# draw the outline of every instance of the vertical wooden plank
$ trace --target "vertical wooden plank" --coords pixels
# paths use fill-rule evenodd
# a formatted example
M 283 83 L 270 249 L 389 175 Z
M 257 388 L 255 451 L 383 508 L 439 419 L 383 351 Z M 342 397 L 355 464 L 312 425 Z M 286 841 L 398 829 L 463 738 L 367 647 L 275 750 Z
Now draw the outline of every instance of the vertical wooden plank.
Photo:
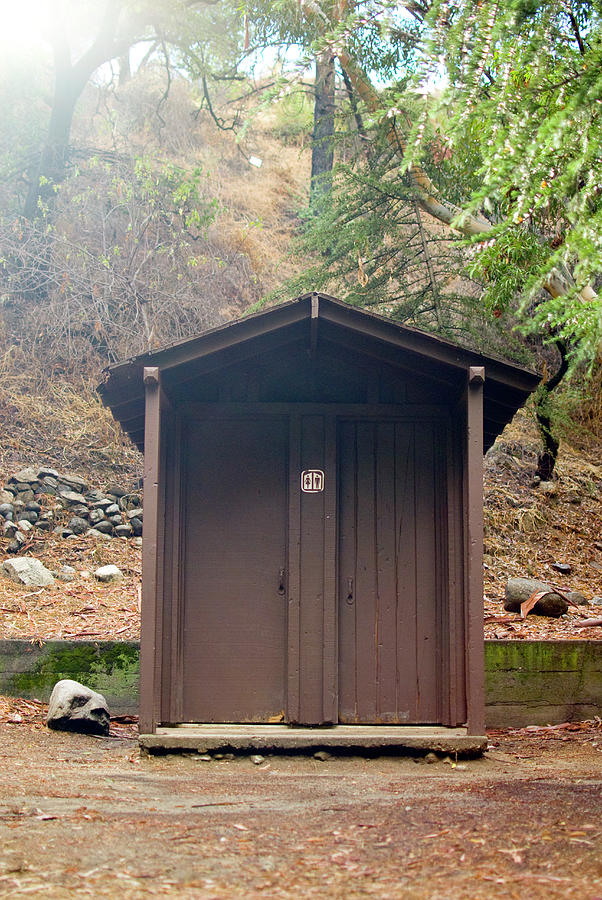
M 376 688 L 377 672 L 376 665 L 378 636 L 377 631 L 376 550 L 375 481 L 375 437 L 376 425 L 371 422 L 358 422 L 357 427 L 357 546 L 356 581 L 354 588 L 356 625 L 357 695 L 357 710 L 359 721 L 376 721 Z
M 170 423 L 172 454 L 173 464 L 166 467 L 166 476 L 169 472 L 167 500 L 169 504 L 168 516 L 171 528 L 169 567 L 171 578 L 170 590 L 171 594 L 169 630 L 171 634 L 171 658 L 170 677 L 169 722 L 177 722 L 183 721 L 183 681 L 184 677 L 183 654 L 184 650 L 183 635 L 184 624 L 183 605 L 183 575 L 185 563 L 183 557 L 184 542 L 183 537 L 185 510 L 183 501 L 184 493 L 182 449 L 182 424 L 180 416 L 175 415 Z
M 377 639 L 376 643 L 377 661 L 376 683 L 377 691 L 377 722 L 398 722 L 397 693 L 397 570 L 396 547 L 395 472 L 395 424 L 382 422 L 376 425 L 376 554 L 377 576 Z
M 144 371 L 145 395 L 145 443 L 144 466 L 145 512 L 142 570 L 142 582 L 139 727 L 141 733 L 153 733 L 160 720 L 161 663 L 160 645 L 157 641 L 157 627 L 162 596 L 161 586 L 159 582 L 159 557 L 162 553 L 160 534 L 162 514 L 160 499 L 161 450 L 161 393 L 159 368 L 146 367 Z
M 448 506 L 448 612 L 450 633 L 449 644 L 449 667 L 450 689 L 449 720 L 446 724 L 452 727 L 466 723 L 465 617 L 464 606 L 464 531 L 465 527 L 463 513 L 463 450 L 465 427 L 465 409 L 456 408 L 449 426 L 447 462 L 448 468 L 447 488 Z
M 336 561 L 337 555 L 337 467 L 336 458 L 337 448 L 336 421 L 334 416 L 327 416 L 324 423 L 325 432 L 324 465 L 326 487 L 324 499 L 324 589 L 323 624 L 323 722 L 338 722 L 338 674 L 337 581 Z
M 468 385 L 466 395 L 466 452 L 465 456 L 466 512 L 466 541 L 465 552 L 467 631 L 466 637 L 467 671 L 467 727 L 470 735 L 483 735 L 485 730 L 484 711 L 484 644 L 483 621 L 483 393 L 484 371 L 479 367 L 470 367 L 468 374 Z
M 289 485 L 288 501 L 289 511 L 289 570 L 288 577 L 287 674 L 287 721 L 294 723 L 300 722 L 300 642 L 301 550 L 301 508 L 299 480 L 301 469 L 301 437 L 300 414 L 294 413 L 290 416 Z
M 306 724 L 319 724 L 325 721 L 323 708 L 324 686 L 323 676 L 325 583 L 324 576 L 324 524 L 326 491 L 336 490 L 334 484 L 325 484 L 324 490 L 316 493 L 302 493 L 298 481 L 296 490 L 300 493 L 300 587 L 300 721 Z M 325 424 L 323 415 L 307 415 L 301 417 L 301 470 L 314 469 L 325 469 Z
M 443 419 L 433 424 L 434 451 L 435 521 L 436 587 L 436 633 L 435 637 L 437 666 L 437 721 L 448 726 L 450 722 L 450 707 L 452 696 L 455 690 L 455 680 L 451 678 L 450 653 L 455 631 L 454 625 L 450 620 L 448 537 L 447 531 L 448 521 L 447 460 L 447 441 L 448 431 L 447 424 Z
M 354 598 L 349 596 L 351 586 L 355 584 L 356 576 L 356 423 L 345 421 L 339 425 L 339 468 L 338 472 L 339 484 L 339 504 L 338 511 L 339 545 L 338 599 L 339 615 L 339 671 L 338 675 L 339 691 L 339 721 L 351 723 L 357 720 L 357 672 L 355 648 L 356 644 L 355 611 Z
M 416 578 L 417 574 L 416 555 L 416 510 L 415 445 L 414 426 L 406 423 L 396 423 L 396 501 L 398 528 L 397 537 L 397 586 L 398 608 L 397 625 L 398 671 L 397 677 L 398 713 L 401 721 L 417 722 L 417 700 L 418 694 L 416 648 Z
M 416 600 L 416 650 L 418 693 L 417 722 L 439 722 L 438 697 L 439 674 L 437 664 L 437 571 L 435 469 L 433 427 L 431 423 L 419 423 L 416 427 L 415 459 L 416 463 L 416 535 L 417 557 Z

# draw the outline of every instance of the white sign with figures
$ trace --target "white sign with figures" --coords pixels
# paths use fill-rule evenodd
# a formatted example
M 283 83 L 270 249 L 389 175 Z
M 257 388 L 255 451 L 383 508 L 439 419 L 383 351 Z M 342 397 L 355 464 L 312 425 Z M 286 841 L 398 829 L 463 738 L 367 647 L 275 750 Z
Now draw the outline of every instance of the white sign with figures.
M 323 471 L 318 469 L 310 469 L 301 472 L 301 490 L 305 493 L 313 493 L 322 492 L 324 489 L 324 483 L 325 477 Z

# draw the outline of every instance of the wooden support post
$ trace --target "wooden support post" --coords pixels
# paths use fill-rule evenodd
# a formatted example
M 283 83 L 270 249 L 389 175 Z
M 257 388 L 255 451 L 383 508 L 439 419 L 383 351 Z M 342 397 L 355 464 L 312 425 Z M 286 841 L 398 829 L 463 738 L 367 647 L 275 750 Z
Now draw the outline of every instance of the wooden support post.
M 142 570 L 143 591 L 141 613 L 140 694 L 139 725 L 140 733 L 153 733 L 160 720 L 160 654 L 160 645 L 157 639 L 157 616 L 161 595 L 161 586 L 159 582 L 159 562 L 162 551 L 160 537 L 162 531 L 160 510 L 161 428 L 161 394 L 160 371 L 154 367 L 146 367 L 144 371 L 145 399 L 144 503 L 145 507 Z
M 468 383 L 466 395 L 466 416 L 465 493 L 466 513 L 466 600 L 467 620 L 466 624 L 467 718 L 468 733 L 472 735 L 483 735 L 485 730 L 484 711 L 484 642 L 483 619 L 483 387 L 485 376 L 484 367 L 470 367 L 468 371 Z
M 313 294 L 311 298 L 310 332 L 310 356 L 312 360 L 316 357 L 318 337 L 319 305 L 319 297 L 317 294 Z

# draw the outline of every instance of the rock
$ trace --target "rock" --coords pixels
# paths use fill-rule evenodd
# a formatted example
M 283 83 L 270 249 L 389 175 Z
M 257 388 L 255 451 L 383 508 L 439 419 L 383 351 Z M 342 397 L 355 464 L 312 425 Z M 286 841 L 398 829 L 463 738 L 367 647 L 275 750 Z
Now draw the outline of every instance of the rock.
M 555 482 L 551 481 L 541 481 L 538 488 L 539 492 L 545 494 L 552 496 L 556 495 L 557 491 L 557 486 Z
M 329 752 L 324 750 L 320 750 L 313 754 L 314 758 L 320 761 L 326 761 L 331 760 L 332 756 Z
M 96 528 L 90 528 L 87 533 L 87 537 L 92 537 L 98 539 L 109 540 L 110 542 L 112 536 L 111 533 L 105 533 L 100 531 Z
M 38 529 L 44 531 L 48 531 L 51 529 L 52 525 L 51 521 L 45 519 L 41 519 L 36 523 Z
M 576 591 L 571 591 L 566 594 L 567 598 L 578 606 L 585 606 L 589 604 L 588 600 L 582 592 Z
M 130 520 L 130 524 L 132 528 L 134 535 L 138 537 L 142 535 L 143 529 L 143 524 L 141 519 L 135 517 Z
M 111 564 L 99 568 L 94 572 L 94 576 L 97 580 L 105 583 L 109 583 L 121 580 L 123 578 L 123 574 L 117 566 Z
M 5 504 L 11 504 L 14 499 L 14 494 L 7 490 L 0 490 L 0 504 L 4 505 Z
M 115 496 L 117 499 L 127 494 L 126 490 L 120 486 L 114 483 L 109 483 L 106 488 L 106 493 Z
M 521 603 L 525 602 L 535 591 L 546 591 L 546 595 L 539 600 L 530 612 L 534 614 L 558 618 L 567 612 L 569 604 L 548 585 L 535 579 L 521 578 L 512 578 L 506 583 L 504 609 L 510 612 L 520 612 Z
M 109 517 L 113 515 L 120 514 L 120 509 L 117 503 L 112 503 L 104 509 L 104 511 L 106 516 Z
M 143 507 L 139 507 L 130 510 L 126 513 L 130 521 L 137 517 L 142 523 L 143 519 Z
M 74 504 L 86 506 L 86 502 L 85 497 L 81 494 L 73 491 L 69 489 L 59 490 L 59 496 L 69 505 L 74 505 Z
M 0 504 L 0 516 L 9 521 L 13 520 L 13 507 L 12 503 L 6 503 Z
M 142 548 L 142 538 L 140 537 L 134 537 L 132 540 L 132 544 L 137 547 Z M 602 603 L 602 598 L 601 601 Z
M 59 482 L 60 484 L 72 489 L 77 492 L 85 492 L 87 489 L 87 485 L 84 479 L 77 475 L 70 473 L 58 475 Z
M 99 509 L 103 512 L 109 506 L 113 505 L 113 501 L 107 498 L 101 500 L 95 501 L 91 505 L 93 510 Z
M 20 471 L 10 478 L 10 481 L 14 483 L 25 483 L 30 484 L 38 481 L 38 473 L 35 469 L 28 467 Z
M 39 515 L 42 511 L 41 505 L 37 501 L 33 500 L 26 503 L 25 508 L 27 511 L 31 511 L 35 512 Z
M 55 470 L 51 468 L 43 467 L 38 470 L 37 474 L 37 478 L 42 481 L 46 478 L 51 478 L 57 481 L 60 477 L 59 473 Z
M 21 501 L 24 505 L 25 504 L 30 501 L 33 501 L 35 495 L 32 489 L 28 489 L 23 491 L 19 491 L 16 496 L 17 500 Z
M 68 537 L 74 533 L 68 528 L 63 526 L 58 526 L 53 529 L 53 533 L 63 538 Z
M 13 537 L 18 529 L 17 524 L 11 520 L 4 521 L 2 532 L 5 537 Z
M 104 493 L 97 489 L 92 489 L 87 491 L 85 495 L 86 499 L 89 503 L 94 504 L 95 502 L 103 500 L 105 497 Z
M 260 765 L 265 761 L 264 757 L 258 754 L 254 755 L 253 754 L 250 758 L 251 762 L 255 765 Z
M 102 533 L 106 535 L 112 534 L 113 530 L 113 525 L 107 520 L 103 520 L 95 524 L 95 530 Z
M 99 522 L 103 521 L 105 517 L 102 509 L 98 508 L 96 509 L 92 509 L 89 514 L 89 518 L 90 524 L 95 525 Z
M 115 535 L 119 537 L 130 537 L 133 533 L 132 527 L 128 524 L 120 524 L 115 527 Z
M 602 596 L 593 596 L 591 601 L 591 605 L 602 605 Z
M 63 565 L 58 573 L 57 577 L 64 582 L 70 582 L 74 580 L 76 575 L 76 570 L 72 567 L 68 565 Z
M 434 752 L 430 752 L 425 755 L 424 759 L 425 763 L 430 764 L 438 763 L 439 761 L 439 757 Z
M 19 558 L 5 561 L 2 566 L 3 572 L 14 582 L 27 586 L 45 587 L 54 583 L 54 578 L 48 569 L 43 565 L 41 561 L 33 557 L 21 557 Z M 18 539 L 16 534 L 14 539 Z
M 69 520 L 68 524 L 68 528 L 76 535 L 82 535 L 88 532 L 89 527 L 88 522 L 84 519 L 78 516 L 74 516 Z
M 571 574 L 572 568 L 569 564 L 565 563 L 560 563 L 554 562 L 550 565 L 553 569 L 563 574 Z
M 33 530 L 33 524 L 29 521 L 20 517 L 17 524 L 19 530 L 25 534 Z
M 108 735 L 110 724 L 110 716 L 105 698 L 100 694 L 75 681 L 69 679 L 65 679 L 56 683 L 50 697 L 47 719 L 48 727 L 55 730 L 72 731 L 90 734 Z
M 39 516 L 35 511 L 26 509 L 19 513 L 18 520 L 19 522 L 26 521 L 31 524 L 35 524 L 38 520 Z

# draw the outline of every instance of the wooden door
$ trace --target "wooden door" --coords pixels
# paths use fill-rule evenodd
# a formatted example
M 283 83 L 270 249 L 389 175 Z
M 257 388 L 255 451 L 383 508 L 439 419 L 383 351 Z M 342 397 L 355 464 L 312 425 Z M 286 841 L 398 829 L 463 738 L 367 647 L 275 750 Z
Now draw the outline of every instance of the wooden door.
M 260 722 L 279 721 L 284 717 L 286 660 L 286 612 L 288 419 L 274 418 L 191 421 L 186 427 L 184 450 L 189 463 L 185 481 L 186 488 L 183 649 L 183 721 L 212 722 Z
M 438 642 L 438 622 L 440 605 L 442 508 L 444 491 L 441 481 L 441 439 L 436 426 L 428 423 L 349 421 L 340 424 L 339 436 L 339 721 L 349 723 L 432 723 L 441 721 L 439 702 L 441 665 Z

